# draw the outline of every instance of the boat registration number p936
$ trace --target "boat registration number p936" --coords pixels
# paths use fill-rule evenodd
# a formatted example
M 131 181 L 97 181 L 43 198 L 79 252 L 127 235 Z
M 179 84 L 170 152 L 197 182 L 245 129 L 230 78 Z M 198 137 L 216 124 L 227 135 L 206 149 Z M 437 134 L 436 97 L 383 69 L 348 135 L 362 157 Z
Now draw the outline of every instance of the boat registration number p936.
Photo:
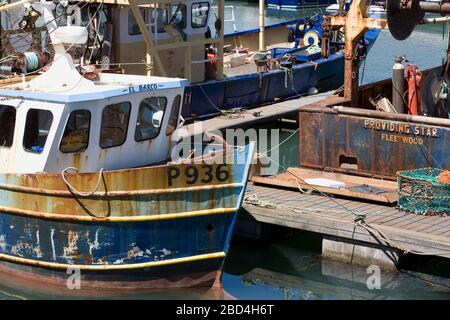
M 219 164 L 215 166 L 206 164 L 201 166 L 189 165 L 184 167 L 172 166 L 168 168 L 168 187 L 173 186 L 174 182 L 179 179 L 182 179 L 184 183 L 188 185 L 192 185 L 198 183 L 207 184 L 213 182 L 214 179 L 219 182 L 224 182 L 228 180 L 230 176 L 230 173 L 226 164 Z

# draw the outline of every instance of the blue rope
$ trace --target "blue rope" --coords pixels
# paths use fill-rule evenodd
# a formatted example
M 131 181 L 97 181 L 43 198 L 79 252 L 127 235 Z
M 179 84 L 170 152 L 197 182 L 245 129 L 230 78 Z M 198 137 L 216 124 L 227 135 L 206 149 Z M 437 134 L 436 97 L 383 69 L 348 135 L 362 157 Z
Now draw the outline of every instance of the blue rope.
M 30 72 L 35 70 L 38 69 L 39 62 L 37 54 L 33 52 L 25 52 L 26 62 L 26 68 L 27 72 Z

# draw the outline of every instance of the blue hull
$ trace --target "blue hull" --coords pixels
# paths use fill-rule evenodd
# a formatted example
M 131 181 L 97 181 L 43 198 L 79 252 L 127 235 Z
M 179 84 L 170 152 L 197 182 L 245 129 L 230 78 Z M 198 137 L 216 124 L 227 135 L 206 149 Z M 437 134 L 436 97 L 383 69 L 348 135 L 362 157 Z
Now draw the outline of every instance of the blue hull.
M 293 8 L 310 7 L 314 7 L 323 6 L 336 3 L 336 1 L 330 0 L 267 0 L 266 2 L 268 6 L 274 6 L 282 8 Z
M 242 201 L 253 155 L 254 143 L 226 156 L 225 164 L 199 162 L 191 164 L 178 164 L 105 172 L 103 177 L 108 195 L 100 193 L 81 198 L 69 193 L 59 174 L 0 174 L 0 283 L 17 288 L 31 287 L 38 292 L 75 296 L 97 295 L 100 289 L 105 296 L 118 292 L 180 287 L 211 286 L 220 279 L 223 262 L 228 251 L 234 227 Z M 97 173 L 73 174 L 72 183 L 76 178 L 82 186 L 84 181 L 90 181 Z M 79 272 L 80 288 L 70 290 L 68 283 L 75 272 Z M 93 216 L 91 211 L 96 212 L 106 204 L 109 208 L 109 216 Z M 198 178 L 194 182 L 191 175 L 183 176 L 194 168 L 198 171 Z
M 1 233 L 13 246 L 7 244 L 2 253 L 12 256 L 26 257 L 34 261 L 45 261 L 49 257 L 52 262 L 61 264 L 61 268 L 52 268 L 0 262 L 0 279 L 3 284 L 7 284 L 5 277 L 14 279 L 14 288 L 19 289 L 31 288 L 35 291 L 47 294 L 86 296 L 99 294 L 98 290 L 107 295 L 127 291 L 144 291 L 150 289 L 201 286 L 212 286 L 216 280 L 220 279 L 221 268 L 229 245 L 232 232 L 237 216 L 237 212 L 210 216 L 158 221 L 127 223 L 105 223 L 85 224 L 49 221 L 9 215 L 2 212 L 0 216 Z M 76 269 L 69 269 L 72 264 L 76 266 L 96 265 L 113 266 L 127 265 L 134 267 L 128 270 L 114 269 L 104 270 L 80 269 L 80 287 L 70 290 L 67 283 Z M 157 265 L 159 261 L 170 261 L 175 263 Z M 79 235 L 77 241 L 73 238 L 75 234 Z
M 185 119 L 198 118 L 207 118 L 218 114 L 223 110 L 238 108 L 248 109 L 262 105 L 272 103 L 277 99 L 286 99 L 305 94 L 310 88 L 315 87 L 321 92 L 337 89 L 344 84 L 344 59 L 342 51 L 331 55 L 326 59 L 320 58 L 313 61 L 294 65 L 292 69 L 292 77 L 288 76 L 284 70 L 272 70 L 259 75 L 255 73 L 246 75 L 231 77 L 221 81 L 210 81 L 199 84 L 193 84 L 185 88 L 185 99 L 182 114 Z M 369 30 L 365 36 L 367 51 L 371 48 L 381 30 Z

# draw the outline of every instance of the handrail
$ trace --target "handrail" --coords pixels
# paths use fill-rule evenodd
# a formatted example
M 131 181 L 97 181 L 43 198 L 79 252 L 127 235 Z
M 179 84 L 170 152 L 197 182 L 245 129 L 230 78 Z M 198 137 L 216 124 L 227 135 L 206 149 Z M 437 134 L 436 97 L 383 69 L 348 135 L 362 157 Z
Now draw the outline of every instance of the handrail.
M 231 22 L 233 25 L 234 32 L 238 31 L 237 30 L 235 20 L 234 6 L 232 5 L 227 5 L 229 6 L 224 6 L 224 9 L 231 8 L 231 19 L 224 19 L 224 23 L 229 22 Z M 215 12 L 218 8 L 218 6 L 213 6 L 213 8 Z

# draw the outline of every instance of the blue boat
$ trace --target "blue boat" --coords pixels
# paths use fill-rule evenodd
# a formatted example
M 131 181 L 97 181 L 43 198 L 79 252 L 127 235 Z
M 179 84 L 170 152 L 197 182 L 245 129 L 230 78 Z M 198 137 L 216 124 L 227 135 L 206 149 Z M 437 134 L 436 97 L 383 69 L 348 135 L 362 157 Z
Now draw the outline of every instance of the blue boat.
M 245 159 L 244 163 L 238 165 L 196 164 L 173 165 L 102 172 L 103 186 L 88 197 L 75 194 L 73 188 L 81 189 L 98 177 L 99 173 L 68 174 L 64 177 L 72 184 L 70 188 L 60 174 L 0 174 L 1 203 L 0 208 L 0 280 L 3 285 L 29 289 L 48 294 L 85 296 L 101 294 L 105 295 L 162 288 L 220 285 L 221 272 L 242 200 L 252 156 L 252 146 L 247 146 L 234 154 L 235 159 Z M 184 173 L 198 170 L 200 179 L 195 183 L 187 185 Z M 208 179 L 209 171 L 223 175 L 215 177 L 207 184 L 200 181 Z M 72 284 L 75 275 L 80 277 Z
M 344 63 L 343 42 L 331 42 L 331 49 L 328 57 L 323 57 L 321 50 L 322 27 L 323 15 L 319 13 L 311 17 L 293 20 L 265 27 L 268 38 L 271 34 L 279 40 L 281 36 L 292 44 L 288 47 L 278 47 L 274 45 L 269 52 L 272 60 L 283 61 L 287 55 L 294 61 L 287 70 L 283 68 L 268 69 L 257 73 L 257 67 L 250 68 L 246 65 L 234 72 L 230 71 L 229 76 L 222 80 L 210 80 L 205 82 L 192 84 L 186 87 L 184 103 L 182 113 L 184 119 L 201 119 L 208 118 L 233 109 L 248 109 L 266 104 L 270 104 L 280 100 L 304 96 L 312 89 L 316 89 L 321 92 L 337 89 L 343 85 L 344 77 Z M 259 33 L 259 28 L 225 35 L 225 43 L 231 46 L 236 43 L 243 43 L 243 47 L 250 47 Z M 380 33 L 380 29 L 370 29 L 365 35 L 364 40 L 359 43 L 364 55 L 368 53 Z
M 325 6 L 336 2 L 332 0 L 267 0 L 266 2 L 269 7 L 275 7 L 281 9 L 295 9 L 312 7 L 316 7 Z

